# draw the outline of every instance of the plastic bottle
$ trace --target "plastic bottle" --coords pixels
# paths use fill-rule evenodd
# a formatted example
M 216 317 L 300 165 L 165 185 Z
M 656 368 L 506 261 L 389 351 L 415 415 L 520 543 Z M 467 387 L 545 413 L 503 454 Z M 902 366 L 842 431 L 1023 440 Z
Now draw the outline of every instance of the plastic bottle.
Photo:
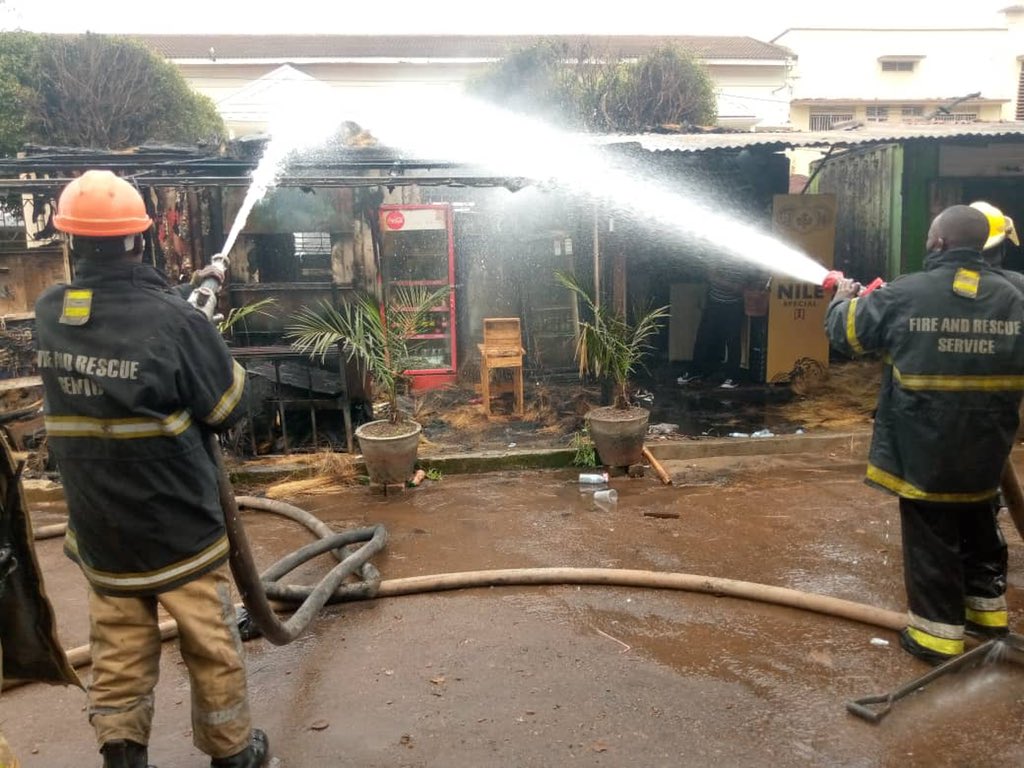
M 581 473 L 579 476 L 578 483 L 586 485 L 606 484 L 610 478 L 607 472 L 594 472 L 592 473 Z

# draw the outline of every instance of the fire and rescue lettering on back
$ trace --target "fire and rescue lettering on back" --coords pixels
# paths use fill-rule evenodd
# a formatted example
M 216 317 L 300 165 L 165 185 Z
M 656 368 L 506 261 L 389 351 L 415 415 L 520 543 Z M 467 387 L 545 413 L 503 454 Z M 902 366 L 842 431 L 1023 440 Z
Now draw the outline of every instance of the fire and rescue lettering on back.
M 996 354 L 995 344 L 998 337 L 1015 337 L 1021 333 L 1021 321 L 957 317 L 911 317 L 908 321 L 909 332 L 924 333 L 968 334 L 975 337 L 986 336 L 991 338 L 957 338 L 942 336 L 937 339 L 936 345 L 939 352 L 958 354 Z
M 78 395 L 90 397 L 103 395 L 103 388 L 93 379 L 108 379 L 137 380 L 139 375 L 139 361 L 130 359 L 95 357 L 51 350 L 38 350 L 37 355 L 37 368 L 42 369 L 51 369 L 77 373 L 90 378 L 82 378 L 70 376 L 58 376 L 57 381 L 63 392 L 68 395 Z

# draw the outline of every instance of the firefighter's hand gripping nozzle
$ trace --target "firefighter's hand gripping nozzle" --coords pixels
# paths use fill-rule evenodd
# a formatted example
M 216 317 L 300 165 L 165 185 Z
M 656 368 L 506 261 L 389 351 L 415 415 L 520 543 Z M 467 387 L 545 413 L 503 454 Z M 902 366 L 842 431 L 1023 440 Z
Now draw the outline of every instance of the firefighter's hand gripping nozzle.
M 825 291 L 830 291 L 835 290 L 839 282 L 845 278 L 844 273 L 838 270 L 832 270 L 827 273 L 822 285 Z M 877 277 L 866 286 L 861 286 L 857 296 L 864 296 L 879 288 L 884 286 L 885 282 L 879 277 Z
M 225 254 L 217 253 L 212 257 L 209 265 L 198 271 L 193 275 L 193 282 L 199 281 L 189 297 L 188 302 L 205 314 L 209 320 L 214 321 L 218 319 L 215 315 L 217 303 L 217 296 L 224 282 L 229 266 L 229 259 Z

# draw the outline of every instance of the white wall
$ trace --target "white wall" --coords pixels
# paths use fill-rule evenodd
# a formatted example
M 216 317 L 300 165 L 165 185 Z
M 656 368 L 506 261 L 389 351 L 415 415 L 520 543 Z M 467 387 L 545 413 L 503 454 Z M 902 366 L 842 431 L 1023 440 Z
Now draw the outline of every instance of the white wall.
M 903 100 L 932 100 L 941 103 L 979 91 L 983 99 L 1006 99 L 995 115 L 1004 119 L 1013 119 L 1019 67 L 1016 56 L 1024 52 L 1018 49 L 1019 35 L 1007 28 L 957 30 L 797 29 L 784 32 L 774 42 L 789 47 L 797 56 L 792 83 L 793 101 L 808 99 L 863 100 L 897 103 Z M 887 56 L 922 56 L 911 72 L 883 72 L 879 58 Z
M 722 124 L 739 128 L 788 126 L 787 67 L 778 63 L 754 65 L 738 61 L 733 63 L 709 62 L 708 70 L 716 87 Z M 485 63 L 434 62 L 427 64 L 396 63 L 296 63 L 291 66 L 332 87 L 342 100 L 349 94 L 365 93 L 368 88 L 392 88 L 396 86 L 445 87 L 462 83 L 489 66 Z M 230 99 L 261 77 L 275 70 L 280 64 L 178 61 L 176 63 L 189 83 L 199 92 L 209 96 L 218 104 Z M 226 116 L 229 127 L 235 137 L 259 132 L 266 129 L 266 122 L 259 118 L 239 120 Z M 257 114 L 265 110 L 257 103 L 251 103 L 244 111 Z
M 751 126 L 761 129 L 789 126 L 789 91 L 787 85 L 789 70 L 787 66 L 776 63 L 758 65 L 742 64 L 725 64 L 709 62 L 706 67 L 714 83 L 718 100 L 718 110 L 721 118 L 743 115 L 749 116 Z

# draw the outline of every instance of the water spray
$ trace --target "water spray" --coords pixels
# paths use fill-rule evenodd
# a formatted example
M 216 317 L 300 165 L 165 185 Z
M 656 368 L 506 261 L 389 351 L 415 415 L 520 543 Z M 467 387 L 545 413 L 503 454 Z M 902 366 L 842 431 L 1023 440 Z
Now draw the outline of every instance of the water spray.
M 412 152 L 420 156 L 456 161 L 515 178 L 528 178 L 546 188 L 561 189 L 579 196 L 602 201 L 630 214 L 657 222 L 661 228 L 699 239 L 718 252 L 724 252 L 772 272 L 821 286 L 828 270 L 806 254 L 708 200 L 705 192 L 698 190 L 689 193 L 672 184 L 658 182 L 634 170 L 615 167 L 601 151 L 594 137 L 572 134 L 536 120 L 451 91 L 395 88 L 395 95 L 364 101 L 353 99 L 346 105 L 354 121 L 371 127 L 383 144 Z M 449 121 L 412 119 L 409 115 L 436 115 L 440 113 L 458 117 Z

